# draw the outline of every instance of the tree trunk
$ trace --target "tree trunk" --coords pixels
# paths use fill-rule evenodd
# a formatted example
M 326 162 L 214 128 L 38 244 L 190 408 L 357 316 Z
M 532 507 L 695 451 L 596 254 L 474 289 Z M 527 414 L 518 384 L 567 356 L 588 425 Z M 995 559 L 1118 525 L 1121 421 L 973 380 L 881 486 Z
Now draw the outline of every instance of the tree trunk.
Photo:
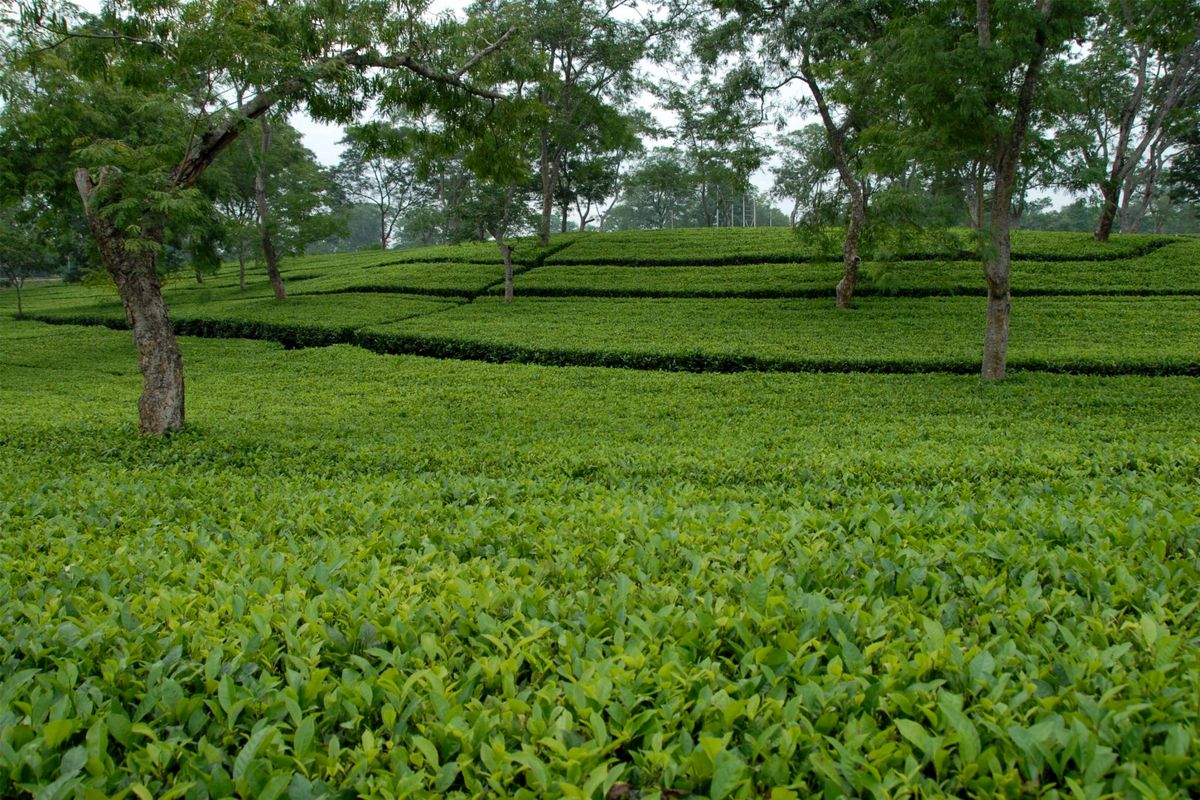
M 204 281 L 203 274 L 200 269 L 194 269 L 194 272 L 197 283 L 203 285 Z
M 850 309 L 857 282 L 860 262 L 858 249 L 862 228 L 865 222 L 865 203 L 863 194 L 859 191 L 851 207 L 851 213 L 846 233 L 843 250 L 844 273 L 836 288 L 837 308 Z
M 239 268 L 239 289 L 243 291 L 246 289 L 246 275 L 245 252 L 245 244 L 243 235 L 239 234 L 238 250 Z
M 1008 336 L 1011 307 L 1010 276 L 1011 257 L 1010 222 L 1012 211 L 1012 196 L 1017 183 L 1016 173 L 1023 150 L 1030 117 L 1032 113 L 1038 81 L 1048 45 L 1045 26 L 1039 26 L 1035 35 L 1037 48 L 1026 67 L 1013 116 L 1013 121 L 1008 136 L 997 138 L 994 152 L 995 180 L 992 201 L 990 249 L 985 260 L 984 270 L 988 291 L 988 307 L 981 375 L 984 380 L 998 380 L 1006 378 Z M 1049 15 L 1050 3 L 1040 4 L 1044 18 Z M 987 4 L 981 1 L 980 8 Z M 984 35 L 981 29 L 981 42 Z
M 865 223 L 867 206 L 867 194 L 865 184 L 855 176 L 850 164 L 845 129 L 835 123 L 821 87 L 811 67 L 809 58 L 806 52 L 801 63 L 801 76 L 810 89 L 822 120 L 841 181 L 851 199 L 851 211 L 843 247 L 844 273 L 836 288 L 837 308 L 849 309 L 857 282 L 860 260 L 858 249 L 862 229 Z
M 380 204 L 380 234 L 381 250 L 387 251 L 388 240 L 387 219 L 387 210 L 383 204 Z
M 507 243 L 502 240 L 498 240 L 498 245 L 502 255 L 504 266 L 504 303 L 513 303 L 514 293 L 513 265 L 511 256 L 512 248 Z
M 124 306 L 126 317 L 132 324 L 134 341 L 138 349 L 140 369 L 143 375 L 143 389 L 139 402 L 139 428 L 143 434 L 160 434 L 181 429 L 184 423 L 184 377 L 181 351 L 173 334 L 156 269 L 155 255 L 150 252 L 131 252 L 127 249 L 125 237 L 108 219 L 95 212 L 90 203 L 96 187 L 87 171 L 80 168 L 75 176 L 87 219 L 100 253 L 102 262 L 115 281 Z M 161 242 L 162 235 L 160 230 L 149 232 L 151 239 Z
M 1146 214 L 1153 209 L 1158 179 L 1162 173 L 1166 156 L 1166 150 L 1171 146 L 1163 130 L 1151 145 L 1145 174 L 1141 200 L 1135 212 L 1131 212 L 1128 208 L 1130 200 L 1128 190 L 1126 193 L 1124 207 L 1119 219 L 1122 233 L 1139 232 Z M 1156 233 L 1160 233 L 1161 222 L 1156 222 Z
M 539 158 L 539 169 L 541 181 L 542 198 L 541 213 L 539 227 L 539 239 L 542 246 L 547 246 L 549 242 L 551 219 L 553 210 L 554 192 L 557 182 L 557 176 L 553 167 L 554 160 L 551 156 L 551 147 L 548 131 L 543 130 L 541 137 L 541 144 Z
M 265 115 L 260 120 L 262 134 L 261 139 L 261 150 L 255 178 L 255 195 L 258 212 L 261 243 L 267 271 L 276 300 L 286 300 L 286 292 L 278 266 L 278 258 L 271 233 L 270 211 L 266 191 L 267 169 L 267 158 L 271 147 L 272 137 L 271 128 Z
M 1106 182 L 1102 187 L 1102 208 L 1097 228 L 1094 234 L 1094 240 L 1100 242 L 1108 242 L 1118 208 L 1117 203 L 1118 186 Z
M 981 376 L 984 380 L 998 380 L 1006 378 L 1007 353 L 1011 299 L 1009 282 L 1010 256 L 1008 231 L 1006 226 L 1000 243 L 993 235 L 993 252 L 985 267 L 985 277 L 988 287 L 988 297 L 987 318 Z M 993 227 L 994 235 L 997 229 Z
M 22 289 L 24 278 L 22 277 L 17 277 L 12 280 L 13 285 L 15 289 L 18 309 L 17 312 L 17 320 L 23 320 L 24 318 L 23 312 Z

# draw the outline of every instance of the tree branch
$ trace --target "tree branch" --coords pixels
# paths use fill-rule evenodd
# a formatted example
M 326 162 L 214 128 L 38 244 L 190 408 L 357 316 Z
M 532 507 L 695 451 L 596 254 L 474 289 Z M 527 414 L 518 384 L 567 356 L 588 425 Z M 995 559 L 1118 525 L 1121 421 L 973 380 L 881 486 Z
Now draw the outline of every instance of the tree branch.
M 459 89 L 476 97 L 494 100 L 502 100 L 504 96 L 495 91 L 478 87 L 464 81 L 459 76 L 441 72 L 407 54 L 382 55 L 372 51 L 347 51 L 336 57 L 348 65 L 357 68 L 405 69 L 421 76 L 433 82 Z
M 497 41 L 489 45 L 477 53 L 470 59 L 456 72 L 454 77 L 459 79 L 486 57 L 499 48 L 516 32 L 517 28 L 515 26 L 509 28 Z

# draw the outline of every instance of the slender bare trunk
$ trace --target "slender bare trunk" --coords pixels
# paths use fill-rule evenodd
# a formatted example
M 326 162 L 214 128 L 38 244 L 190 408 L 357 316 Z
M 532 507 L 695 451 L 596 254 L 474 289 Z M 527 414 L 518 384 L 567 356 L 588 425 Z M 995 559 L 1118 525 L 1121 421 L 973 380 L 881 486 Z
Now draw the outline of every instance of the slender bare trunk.
M 858 249 L 862 228 L 865 222 L 866 203 L 860 191 L 852 204 L 850 217 L 843 248 L 844 273 L 836 288 L 837 307 L 843 309 L 850 308 L 857 282 L 860 262 Z
M 591 212 L 593 208 L 593 204 L 591 200 L 587 200 L 586 205 L 581 204 L 577 198 L 576 205 L 576 209 L 579 216 L 579 231 L 583 232 L 587 230 L 587 226 L 591 219 Z
M 556 158 L 551 155 L 551 145 L 548 131 L 543 131 L 541 137 L 541 144 L 539 158 L 539 169 L 541 181 L 542 199 L 539 229 L 539 242 L 544 246 L 548 245 L 554 201 L 554 192 L 557 182 Z
M 204 281 L 203 274 L 200 269 L 194 269 L 194 274 L 198 284 L 203 285 Z
M 983 380 L 999 380 L 1006 377 L 1009 324 L 1011 308 L 1010 274 L 1011 258 L 1010 223 L 1012 211 L 1012 196 L 1017 183 L 1016 173 L 1023 150 L 1030 117 L 1032 113 L 1039 76 L 1047 48 L 1047 35 L 1044 27 L 1039 27 L 1035 37 L 1037 48 L 1026 67 L 1009 134 L 997 140 L 994 158 L 995 176 L 990 225 L 990 252 L 985 254 L 984 274 L 988 289 L 988 306 L 981 374 Z M 1044 0 L 1040 5 L 1043 16 L 1049 16 L 1051 0 Z M 986 0 L 980 0 L 981 8 Z
M 239 235 L 238 249 L 239 269 L 239 289 L 243 291 L 246 289 L 246 275 L 245 252 L 245 242 L 243 237 Z
M 512 303 L 514 294 L 513 277 L 512 249 L 506 240 L 506 233 L 510 225 L 514 199 L 517 187 L 510 184 L 506 190 L 503 208 L 503 212 L 499 220 L 486 226 L 486 230 L 494 239 L 501 253 L 504 265 L 504 303 Z
M 866 221 L 867 201 L 866 188 L 851 169 L 845 127 L 836 124 L 806 52 L 802 60 L 801 73 L 813 96 L 826 131 L 840 179 L 851 198 L 851 211 L 843 247 L 843 276 L 836 287 L 837 307 L 843 309 L 850 308 L 858 277 L 860 258 L 858 250 L 862 229 Z M 743 202 L 743 224 L 745 210 Z
M 387 250 L 388 240 L 387 217 L 387 210 L 384 205 L 380 204 L 380 234 L 381 250 Z
M 17 313 L 17 320 L 23 320 L 24 318 L 23 310 L 22 289 L 24 280 L 23 277 L 17 277 L 12 280 L 16 293 L 17 304 L 18 308 Z
M 499 247 L 502 255 L 504 266 L 504 303 L 512 303 L 514 296 L 514 288 L 513 267 L 511 255 L 513 249 L 506 243 L 500 240 Z
M 700 195 L 702 208 L 704 214 L 706 227 L 712 227 L 714 223 L 714 219 L 713 212 L 710 206 L 706 182 L 702 182 Z M 719 219 L 718 226 L 719 228 Z
M 1151 146 L 1146 168 L 1140 202 L 1135 211 L 1129 208 L 1132 187 L 1126 193 L 1124 205 L 1119 220 L 1122 233 L 1139 232 L 1146 215 L 1153 208 L 1158 178 L 1162 174 L 1166 158 L 1166 150 L 1171 145 L 1163 131 Z M 1161 227 L 1161 223 L 1156 222 L 1156 232 L 1161 232 L 1157 227 Z
M 255 193 L 258 212 L 261 243 L 267 273 L 276 299 L 281 300 L 286 299 L 286 292 L 278 266 L 278 256 L 274 246 L 271 230 L 270 210 L 266 193 L 267 161 L 272 142 L 272 134 L 269 122 L 265 116 L 260 119 L 261 129 L 261 150 L 255 178 Z
M 96 187 L 87 171 L 80 168 L 75 176 L 87 219 L 100 253 L 102 262 L 116 283 L 127 318 L 131 323 L 143 379 L 143 389 L 139 402 L 139 427 L 142 433 L 158 434 L 181 429 L 184 423 L 184 377 L 181 351 L 173 333 L 156 269 L 155 255 L 151 252 L 129 250 L 123 233 L 92 207 L 91 201 Z M 150 232 L 150 237 L 161 241 L 161 230 Z

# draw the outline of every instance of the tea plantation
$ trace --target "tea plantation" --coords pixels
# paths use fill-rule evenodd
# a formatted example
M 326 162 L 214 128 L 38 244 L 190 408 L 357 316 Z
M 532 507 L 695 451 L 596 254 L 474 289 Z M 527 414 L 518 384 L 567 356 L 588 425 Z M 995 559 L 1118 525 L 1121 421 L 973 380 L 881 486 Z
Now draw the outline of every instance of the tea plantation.
M 12 289 L 0 298 L 0 796 L 169 798 L 462 797 L 672 798 L 933 797 L 1187 798 L 1200 792 L 1200 239 L 1125 235 L 1104 246 L 1070 234 L 1016 234 L 1010 380 L 987 386 L 976 378 L 983 326 L 982 278 L 964 254 L 916 250 L 870 266 L 854 311 L 832 308 L 838 265 L 778 231 L 693 231 L 566 236 L 545 249 L 519 243 L 515 304 L 494 297 L 503 274 L 493 244 L 296 259 L 285 272 L 290 298 L 278 303 L 258 272 L 244 292 L 230 268 L 201 285 L 177 278 L 166 291 L 186 359 L 189 426 L 162 440 L 136 435 L 137 358 L 112 289 L 51 284 L 25 290 L 26 321 L 15 321 Z

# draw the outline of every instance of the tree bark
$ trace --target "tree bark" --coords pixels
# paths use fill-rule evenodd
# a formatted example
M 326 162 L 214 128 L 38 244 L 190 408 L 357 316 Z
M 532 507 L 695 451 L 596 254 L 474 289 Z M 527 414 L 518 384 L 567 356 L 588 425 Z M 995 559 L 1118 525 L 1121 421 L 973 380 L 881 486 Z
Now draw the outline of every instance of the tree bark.
M 514 290 L 513 267 L 511 255 L 513 249 L 509 245 L 502 240 L 498 241 L 504 264 L 504 303 L 512 303 L 514 298 Z
M 513 200 L 515 196 L 517 187 L 510 184 L 506 191 L 501 218 L 493 223 L 485 225 L 486 232 L 491 235 L 496 242 L 501 253 L 504 265 L 504 303 L 511 303 L 514 297 L 512 253 L 512 249 L 506 240 L 506 234 L 511 222 Z
M 1164 74 L 1160 72 L 1158 85 L 1151 90 L 1153 114 L 1141 124 L 1141 138 L 1131 146 L 1133 130 L 1148 90 L 1147 71 L 1150 58 L 1150 44 L 1145 42 L 1139 45 L 1136 57 L 1137 80 L 1133 94 L 1121 114 L 1118 125 L 1118 139 L 1110 172 L 1101 187 L 1105 202 L 1095 235 L 1096 241 L 1107 241 L 1116 211 L 1114 200 L 1110 207 L 1107 194 L 1109 184 L 1114 187 L 1114 195 L 1132 177 L 1141 163 L 1147 148 L 1155 142 L 1168 124 L 1170 116 L 1175 110 L 1189 102 L 1200 90 L 1200 77 L 1196 74 L 1200 60 L 1200 23 L 1193 28 L 1192 37 L 1183 47 L 1166 58 L 1160 52 L 1159 61 L 1170 62 Z M 1127 7 L 1125 25 L 1131 25 L 1135 22 Z
M 1101 185 L 1102 207 L 1100 216 L 1094 236 L 1094 241 L 1105 242 L 1109 240 L 1118 209 L 1118 187 L 1110 182 L 1106 182 Z
M 15 289 L 18 309 L 17 310 L 17 320 L 24 320 L 22 294 L 22 290 L 24 279 L 23 277 L 18 276 L 13 278 L 12 282 Z
M 539 169 L 541 181 L 542 199 L 541 212 L 539 228 L 539 239 L 542 246 L 547 246 L 549 242 L 550 231 L 555 189 L 558 177 L 554 168 L 554 159 L 551 155 L 551 145 L 548 131 L 543 130 L 541 137 L 541 145 L 539 157 Z
M 89 225 L 99 250 L 102 262 L 116 283 L 127 318 L 131 323 L 143 379 L 143 389 L 139 402 L 139 429 L 146 434 L 160 434 L 181 429 L 184 424 L 184 377 L 181 351 L 173 333 L 156 269 L 156 258 L 152 251 L 129 251 L 125 235 L 106 218 L 95 212 L 91 202 L 96 186 L 86 169 L 78 169 L 75 177 Z M 161 242 L 162 234 L 160 229 L 148 232 L 152 240 Z
M 860 261 L 858 250 L 862 230 L 866 219 L 867 203 L 866 188 L 853 172 L 848 153 L 845 128 L 836 124 L 806 52 L 802 58 L 801 76 L 810 89 L 824 125 L 841 182 L 851 198 L 851 211 L 843 247 L 843 275 L 836 288 L 837 308 L 849 309 L 856 286 Z
M 261 149 L 255 177 L 255 195 L 258 212 L 261 243 L 267 272 L 276 300 L 286 300 L 286 292 L 278 266 L 278 258 L 271 233 L 270 209 L 266 193 L 267 169 L 267 160 L 272 141 L 271 127 L 267 119 L 264 115 L 260 118 L 261 132 Z
M 994 157 L 995 179 L 991 213 L 990 250 L 984 261 L 984 274 L 988 289 L 988 306 L 981 374 L 983 380 L 998 380 L 1006 378 L 1008 337 L 1011 306 L 1010 277 L 1011 256 L 1010 225 L 1012 198 L 1017 179 L 1016 175 L 1036 94 L 1037 85 L 1048 44 L 1044 26 L 1039 26 L 1035 38 L 1037 47 L 1026 67 L 1013 116 L 1012 126 L 1008 135 L 997 139 Z M 1040 3 L 1043 17 L 1049 16 L 1050 0 Z
M 245 253 L 245 244 L 243 235 L 239 234 L 238 248 L 239 270 L 239 289 L 243 291 L 246 289 L 246 276 Z
M 860 261 L 858 247 L 866 211 L 864 198 L 861 191 L 852 203 L 850 217 L 843 248 L 844 273 L 836 288 L 837 308 L 849 310 L 857 283 Z

